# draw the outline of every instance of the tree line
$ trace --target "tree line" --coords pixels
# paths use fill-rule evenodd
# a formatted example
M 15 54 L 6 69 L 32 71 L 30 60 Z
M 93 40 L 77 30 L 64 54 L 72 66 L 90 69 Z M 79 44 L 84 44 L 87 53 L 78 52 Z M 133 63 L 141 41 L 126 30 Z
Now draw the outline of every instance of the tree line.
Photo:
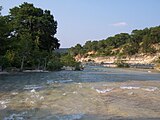
M 54 70 L 61 69 L 62 66 L 66 64 L 64 59 L 60 54 L 53 52 L 54 50 L 59 48 L 60 46 L 59 40 L 55 37 L 55 35 L 57 31 L 57 22 L 54 18 L 54 17 L 49 10 L 43 10 L 40 8 L 35 7 L 33 4 L 27 3 L 26 2 L 22 4 L 13 8 L 11 8 L 9 14 L 5 16 L 0 15 L 0 66 L 2 70 L 9 68 L 17 68 L 21 71 L 23 71 L 23 69 L 33 69 Z M 0 12 L 2 9 L 2 7 L 0 7 Z M 73 58 L 69 58 L 67 59 L 71 59 Z
M 87 56 L 87 53 L 92 51 L 94 53 L 93 56 L 132 56 L 132 55 L 144 53 L 145 54 L 153 54 L 157 52 L 160 52 L 155 46 L 156 46 L 160 45 L 160 26 L 155 26 L 157 27 L 146 28 L 142 30 L 134 30 L 130 33 L 132 34 L 124 33 L 116 34 L 115 36 L 109 37 L 105 39 L 97 41 L 87 41 L 83 46 L 79 44 L 78 44 L 75 46 L 70 48 L 69 50 L 71 55 L 75 56 L 78 55 Z

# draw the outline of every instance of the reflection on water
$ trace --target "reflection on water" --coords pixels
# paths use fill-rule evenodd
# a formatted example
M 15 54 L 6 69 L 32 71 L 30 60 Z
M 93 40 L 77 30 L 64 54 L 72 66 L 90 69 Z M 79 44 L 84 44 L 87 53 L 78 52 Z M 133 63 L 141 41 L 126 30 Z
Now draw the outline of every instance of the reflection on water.
M 111 119 L 136 119 L 134 118 L 143 119 L 160 119 L 160 73 L 149 73 L 146 71 L 135 71 L 126 69 L 122 69 L 106 68 L 98 66 L 88 66 L 82 71 L 63 71 L 43 73 L 21 73 L 5 75 L 0 75 L 0 119 L 5 120 L 30 120 L 28 119 L 39 120 L 71 120 L 80 119 L 84 120 L 91 119 L 95 120 L 100 119 L 100 120 Z

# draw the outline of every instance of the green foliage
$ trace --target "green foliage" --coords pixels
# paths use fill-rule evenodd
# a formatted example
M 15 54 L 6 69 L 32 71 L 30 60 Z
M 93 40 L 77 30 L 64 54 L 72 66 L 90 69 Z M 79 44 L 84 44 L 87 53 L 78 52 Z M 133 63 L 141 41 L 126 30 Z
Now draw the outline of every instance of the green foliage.
M 94 41 L 90 42 L 92 41 L 87 41 L 83 47 L 84 47 L 84 48 L 87 52 L 92 51 L 97 51 L 98 49 L 98 41 Z
M 118 61 L 114 63 L 118 66 L 116 67 L 125 68 L 129 68 L 129 64 L 124 62 L 125 61 L 120 60 L 116 60 Z
M 138 53 L 139 47 L 137 46 L 140 46 L 135 43 L 132 44 L 130 43 L 127 44 L 126 43 L 123 47 L 123 53 L 126 55 L 131 56 L 137 53 Z
M 75 56 L 79 54 L 83 54 L 84 53 L 83 50 L 82 46 L 79 44 L 78 43 L 75 47 L 71 47 L 69 50 L 70 55 Z
M 6 17 L 0 16 L 0 55 L 4 55 L 6 51 L 8 48 L 8 38 L 7 37 L 9 33 L 9 28 L 6 21 Z
M 80 62 L 78 62 L 73 58 L 74 57 L 69 54 L 67 54 L 62 56 L 61 57 L 61 61 L 64 67 L 65 66 L 75 67 L 75 70 L 80 70 Z
M 62 63 L 58 60 L 56 59 L 52 59 L 48 61 L 47 66 L 47 70 L 51 71 L 60 70 L 61 70 L 62 66 Z
M 17 7 L 15 7 L 11 9 L 10 10 L 9 20 L 10 18 L 10 24 L 12 24 L 12 31 L 14 31 L 14 37 L 15 37 L 19 38 L 21 34 L 22 35 L 28 32 L 31 36 L 31 39 L 35 45 L 36 46 L 37 41 L 38 43 L 38 47 L 43 50 L 46 50 L 50 52 L 55 49 L 59 48 L 60 45 L 58 39 L 54 37 L 57 31 L 56 32 L 57 26 L 57 21 L 55 21 L 53 15 L 51 15 L 49 10 L 47 10 L 43 11 L 42 9 L 34 7 L 33 4 L 25 3 Z
M 10 62 L 6 57 L 7 56 L 0 56 L 0 64 L 2 68 L 2 70 L 8 67 L 11 67 L 11 63 Z
M 106 48 L 100 48 L 97 52 L 97 56 L 110 56 L 112 53 L 112 48 L 113 50 L 112 46 L 110 46 Z
M 156 43 L 160 43 L 160 26 L 156 27 L 154 27 L 150 29 L 150 37 L 151 43 L 155 44 Z
M 23 70 L 24 68 L 35 69 L 44 69 L 44 71 L 47 67 L 52 70 L 56 70 L 59 69 L 57 65 L 58 63 L 59 65 L 60 57 L 61 56 L 56 56 L 56 61 L 52 51 L 60 47 L 59 41 L 55 36 L 55 35 L 57 31 L 57 21 L 55 21 L 49 10 L 42 10 L 41 8 L 37 8 L 32 4 L 26 3 L 26 2 L 16 7 L 10 9 L 10 14 L 6 16 L 0 16 L 0 66 L 1 66 L 5 69 L 8 67 L 16 67 L 21 69 L 19 70 Z M 59 57 L 58 61 L 57 58 Z
M 116 48 L 117 48 L 125 44 L 130 37 L 129 34 L 125 33 L 123 33 L 115 35 L 113 40 L 111 41 L 115 44 L 111 45 L 115 47 Z
M 71 55 L 67 54 L 61 57 L 61 62 L 62 62 L 64 66 L 73 66 L 71 67 L 75 66 L 76 61 L 75 60 Z

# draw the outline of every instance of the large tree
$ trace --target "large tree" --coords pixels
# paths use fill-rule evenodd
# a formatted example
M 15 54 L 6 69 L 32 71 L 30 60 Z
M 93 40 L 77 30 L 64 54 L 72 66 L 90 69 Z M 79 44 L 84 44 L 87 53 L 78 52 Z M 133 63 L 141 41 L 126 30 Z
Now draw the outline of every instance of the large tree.
M 9 43 L 8 39 L 9 31 L 8 18 L 4 16 L 1 15 L 2 6 L 0 6 L 0 67 L 2 67 L 2 71 L 4 67 L 8 65 L 9 65 L 7 58 L 6 60 L 7 56 L 6 53 L 10 53 L 6 50 L 8 50 L 9 44 L 7 43 Z M 7 57 L 10 58 L 12 57 Z
M 25 34 L 26 29 L 27 30 L 31 36 L 33 43 L 37 44 L 38 41 L 38 45 L 41 50 L 46 50 L 51 52 L 53 50 L 59 48 L 60 45 L 58 39 L 54 37 L 57 31 L 57 21 L 55 21 L 53 15 L 52 16 L 49 10 L 47 10 L 43 11 L 42 9 L 34 7 L 33 4 L 25 3 L 17 7 L 13 7 L 15 8 L 10 9 L 10 14 L 9 16 L 11 21 L 12 27 L 12 32 L 14 32 L 15 37 L 20 37 L 20 35 Z
M 8 46 L 7 45 L 7 41 L 9 34 L 9 28 L 8 21 L 8 17 L 4 16 L 1 15 L 2 6 L 0 6 L 0 57 L 2 54 L 3 56 L 6 51 Z
M 9 21 L 10 29 L 10 38 L 11 40 L 14 44 L 11 45 L 14 50 L 19 58 L 21 58 L 21 70 L 23 70 L 24 63 L 25 64 L 40 64 L 35 61 L 39 61 L 43 58 L 44 59 L 48 57 L 46 54 L 42 54 L 48 52 L 48 55 L 51 54 L 54 49 L 58 49 L 60 45 L 58 40 L 55 36 L 55 35 L 57 31 L 57 21 L 55 21 L 49 10 L 42 10 L 41 8 L 37 8 L 32 4 L 26 3 L 26 2 L 21 5 L 17 7 L 10 9 L 10 14 L 7 16 Z

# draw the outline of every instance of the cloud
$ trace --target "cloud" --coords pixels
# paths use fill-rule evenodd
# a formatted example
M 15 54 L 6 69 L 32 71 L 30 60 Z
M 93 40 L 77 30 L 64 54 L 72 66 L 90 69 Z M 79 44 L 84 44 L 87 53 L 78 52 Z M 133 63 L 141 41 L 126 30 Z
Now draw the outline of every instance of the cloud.
M 120 22 L 112 24 L 112 26 L 117 27 L 125 26 L 129 25 L 125 22 Z

